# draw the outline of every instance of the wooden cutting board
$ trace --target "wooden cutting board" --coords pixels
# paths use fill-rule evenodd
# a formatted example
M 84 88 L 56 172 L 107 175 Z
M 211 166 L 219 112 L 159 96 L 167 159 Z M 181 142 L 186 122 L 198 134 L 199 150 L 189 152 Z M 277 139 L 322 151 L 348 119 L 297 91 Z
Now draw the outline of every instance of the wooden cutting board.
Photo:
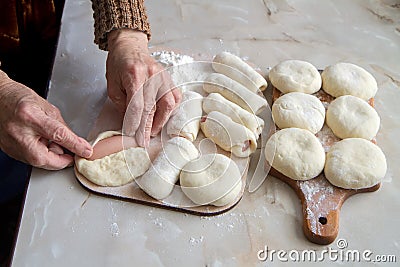
M 325 177 L 323 173 L 313 179 L 305 181 L 297 181 L 287 177 L 273 168 L 271 168 L 270 175 L 278 178 L 290 186 L 296 193 L 302 203 L 303 221 L 303 231 L 307 239 L 314 243 L 324 245 L 332 243 L 337 237 L 339 229 L 339 217 L 341 208 L 346 199 L 355 194 L 379 190 L 380 184 L 368 188 L 356 190 L 342 189 L 331 184 Z M 326 151 L 336 142 L 340 140 L 333 133 L 325 123 L 323 129 L 316 135 L 320 140 Z M 320 99 L 326 107 L 334 98 L 326 93 L 322 89 L 314 94 Z M 275 88 L 272 88 L 273 92 L 273 101 L 283 94 Z M 368 103 L 373 107 L 375 99 L 371 98 Z

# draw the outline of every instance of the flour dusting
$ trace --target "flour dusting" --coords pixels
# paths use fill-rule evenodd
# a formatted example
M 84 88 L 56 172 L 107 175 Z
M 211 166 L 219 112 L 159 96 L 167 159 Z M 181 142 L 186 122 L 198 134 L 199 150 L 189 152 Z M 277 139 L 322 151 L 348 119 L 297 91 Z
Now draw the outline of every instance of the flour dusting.
M 151 55 L 154 59 L 165 67 L 175 66 L 188 63 L 192 63 L 194 60 L 193 58 L 187 55 L 183 55 L 175 53 L 172 51 L 156 51 L 158 52 L 153 52 Z
M 189 91 L 193 91 L 198 93 L 204 96 L 205 94 L 202 88 L 204 81 L 209 74 L 213 72 L 213 70 L 210 62 L 195 61 L 193 57 L 186 55 L 178 54 L 172 51 L 159 51 L 151 54 L 155 60 L 161 64 L 169 73 L 175 85 L 180 88 L 182 92 Z

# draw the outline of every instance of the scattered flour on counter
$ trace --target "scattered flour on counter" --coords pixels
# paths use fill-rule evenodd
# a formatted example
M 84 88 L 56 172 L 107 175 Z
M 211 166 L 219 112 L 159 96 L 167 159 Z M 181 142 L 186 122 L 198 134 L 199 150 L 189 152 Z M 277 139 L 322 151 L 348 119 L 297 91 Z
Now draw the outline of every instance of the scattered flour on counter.
M 156 217 L 153 221 L 154 225 L 155 225 L 160 228 L 164 228 L 163 224 L 162 219 L 157 217 L 157 219 Z
M 194 246 L 195 245 L 202 243 L 204 239 L 204 236 L 200 236 L 199 238 L 191 237 L 190 237 L 189 241 L 190 245 Z
M 113 237 L 118 237 L 119 233 L 119 228 L 118 224 L 114 222 L 114 223 L 111 224 L 110 230 Z
M 187 55 L 185 55 L 177 54 L 172 51 L 156 51 L 158 52 L 153 52 L 151 55 L 156 61 L 160 63 L 165 67 L 175 66 L 188 63 L 192 63 L 194 60 L 193 58 Z

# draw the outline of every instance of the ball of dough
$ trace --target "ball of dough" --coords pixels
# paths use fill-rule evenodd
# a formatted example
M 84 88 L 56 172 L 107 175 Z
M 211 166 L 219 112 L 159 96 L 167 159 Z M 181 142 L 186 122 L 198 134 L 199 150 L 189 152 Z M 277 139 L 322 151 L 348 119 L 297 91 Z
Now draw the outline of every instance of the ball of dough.
M 326 120 L 327 124 L 332 130 L 335 135 L 342 139 L 354 137 L 370 140 L 377 134 L 380 124 L 380 119 L 378 114 L 373 107 L 372 107 L 365 101 L 357 97 L 348 95 L 339 97 L 330 103 L 327 110 Z
M 209 204 L 217 206 L 224 206 L 231 203 L 237 198 L 241 191 L 242 185 L 241 174 L 238 167 L 235 162 L 226 156 L 221 154 L 205 154 L 198 159 L 192 160 L 185 165 L 180 175 L 180 185 L 185 195 L 195 203 L 201 205 L 205 205 Z
M 295 180 L 307 180 L 315 177 L 321 173 L 324 167 L 325 161 L 325 153 L 321 143 L 319 141 L 313 134 L 306 130 L 297 128 L 286 128 L 274 133 L 266 143 L 265 152 L 266 159 L 271 166 L 278 171 L 286 176 Z
M 311 64 L 307 62 L 299 60 L 288 60 L 280 63 L 275 66 L 270 70 L 269 74 L 269 78 L 274 87 L 283 93 L 296 92 L 301 92 L 305 93 L 310 94 L 317 92 L 321 87 L 321 77 L 317 69 Z
M 275 124 L 281 129 L 293 127 L 305 129 L 315 134 L 321 130 L 324 124 L 325 118 L 325 108 L 321 101 L 315 96 L 303 93 L 293 92 L 280 96 L 274 103 L 272 107 L 272 113 Z
M 321 75 L 322 77 L 322 87 L 325 92 L 335 97 L 346 95 L 351 95 L 356 96 L 362 99 L 367 100 L 375 96 L 378 88 L 377 83 L 374 77 L 368 72 L 364 69 L 356 65 L 349 63 L 337 63 L 337 64 L 329 66 L 325 68 Z
M 332 146 L 327 155 L 324 173 L 326 177 L 333 185 L 347 189 L 358 189 L 371 187 L 379 183 L 385 175 L 387 168 L 386 159 L 381 149 L 376 145 L 371 142 L 361 138 L 348 138 L 341 141 Z

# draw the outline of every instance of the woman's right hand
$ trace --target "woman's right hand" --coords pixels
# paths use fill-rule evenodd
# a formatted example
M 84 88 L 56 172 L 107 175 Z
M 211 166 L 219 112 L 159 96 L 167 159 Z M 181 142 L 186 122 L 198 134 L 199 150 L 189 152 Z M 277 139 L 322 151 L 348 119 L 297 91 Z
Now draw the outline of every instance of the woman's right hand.
M 1 109 L 0 118 L 0 149 L 11 157 L 36 167 L 52 170 L 62 169 L 73 164 L 73 155 L 64 152 L 64 148 L 67 149 L 81 157 L 89 158 L 93 151 L 91 145 L 84 139 L 79 137 L 68 128 L 58 109 L 27 87 L 10 79 L 4 72 L 0 71 L 0 105 Z

